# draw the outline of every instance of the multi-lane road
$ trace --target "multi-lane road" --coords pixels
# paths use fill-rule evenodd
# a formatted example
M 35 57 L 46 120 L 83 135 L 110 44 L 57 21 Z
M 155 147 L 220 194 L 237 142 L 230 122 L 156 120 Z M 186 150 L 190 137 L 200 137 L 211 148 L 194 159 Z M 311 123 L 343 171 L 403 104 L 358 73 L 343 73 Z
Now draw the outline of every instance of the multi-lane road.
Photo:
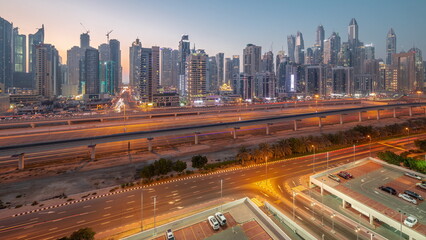
M 141 190 L 130 191 L 38 212 L 15 217 L 1 215 L 0 223 L 0 239 L 56 239 L 83 227 L 92 227 L 98 234 L 118 227 L 140 222 L 141 216 Z M 265 164 L 252 167 L 208 175 L 151 186 L 144 193 L 143 211 L 144 223 L 147 227 L 152 223 L 153 211 L 152 197 L 157 195 L 157 219 L 162 219 L 161 216 L 169 215 L 176 211 L 188 209 L 194 205 L 220 198 L 220 180 L 224 179 L 223 194 L 223 199 L 236 198 L 243 196 L 255 197 L 260 196 L 270 201 L 276 200 L 263 194 L 261 189 L 257 189 L 255 183 L 266 179 Z M 275 184 L 281 184 L 289 180 L 296 180 L 301 176 L 308 174 L 312 171 L 312 155 L 268 164 L 268 177 Z M 330 166 L 345 163 L 353 158 L 353 148 L 331 152 L 329 162 Z M 376 152 L 391 149 L 394 144 L 401 146 L 412 143 L 413 139 L 420 136 L 391 140 L 387 140 L 386 145 L 379 143 L 372 144 L 371 151 Z M 326 167 L 326 159 L 325 154 L 318 154 L 316 158 L 315 167 L 317 171 Z M 369 145 L 357 146 L 357 158 L 368 156 L 369 152 Z M 279 205 L 284 211 L 291 212 L 291 206 L 284 203 Z M 290 192 L 283 190 L 283 197 L 291 200 Z M 286 189 L 282 184 L 279 188 Z M 425 133 L 419 137 L 426 137 Z M 336 229 L 340 224 L 336 222 Z M 340 230 L 345 232 L 345 227 Z M 352 235 L 347 235 L 349 239 Z M 325 233 L 331 238 L 330 234 Z

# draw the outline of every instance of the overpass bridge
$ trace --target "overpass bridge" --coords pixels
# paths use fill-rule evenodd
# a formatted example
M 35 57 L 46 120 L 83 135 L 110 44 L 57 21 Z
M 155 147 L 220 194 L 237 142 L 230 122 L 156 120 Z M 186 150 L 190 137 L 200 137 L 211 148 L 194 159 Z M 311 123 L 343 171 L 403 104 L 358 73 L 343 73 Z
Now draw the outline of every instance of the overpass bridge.
M 266 130 L 266 134 L 269 134 L 269 127 L 274 124 L 278 124 L 288 122 L 293 122 L 295 132 L 297 129 L 297 122 L 303 119 L 314 118 L 318 118 L 318 128 L 322 127 L 322 119 L 328 116 L 333 116 L 340 115 L 340 124 L 344 123 L 343 115 L 354 114 L 358 114 L 358 121 L 362 123 L 362 112 L 376 111 L 378 121 L 380 118 L 380 112 L 386 110 L 393 110 L 393 117 L 397 118 L 396 109 L 407 108 L 409 113 L 409 117 L 413 115 L 413 108 L 422 108 L 426 116 L 426 103 L 411 103 L 407 104 L 397 104 L 344 109 L 326 111 L 274 117 L 233 122 L 209 124 L 162 129 L 147 131 L 142 131 L 122 133 L 107 135 L 90 137 L 78 138 L 67 140 L 39 142 L 26 144 L 3 146 L 0 147 L 0 156 L 7 156 L 18 157 L 22 162 L 22 169 L 25 153 L 33 153 L 63 149 L 77 147 L 88 146 L 92 152 L 93 159 L 96 145 L 105 143 L 144 139 L 148 139 L 148 150 L 152 150 L 151 140 L 156 137 L 165 137 L 175 135 L 194 135 L 195 144 L 198 144 L 198 135 L 202 132 L 216 131 L 220 130 L 229 129 L 232 131 L 234 139 L 236 139 L 238 129 L 245 127 L 259 125 L 264 125 Z

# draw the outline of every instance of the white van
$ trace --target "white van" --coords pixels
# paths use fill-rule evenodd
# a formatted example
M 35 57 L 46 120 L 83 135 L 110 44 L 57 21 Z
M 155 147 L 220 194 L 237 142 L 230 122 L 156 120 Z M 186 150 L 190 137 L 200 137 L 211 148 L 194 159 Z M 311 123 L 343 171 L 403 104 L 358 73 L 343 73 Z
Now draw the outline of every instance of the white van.
M 224 215 L 220 212 L 216 212 L 218 213 L 215 213 L 215 216 L 221 226 L 227 225 L 226 224 L 226 219 Z
M 219 228 L 219 223 L 215 217 L 213 216 L 209 216 L 208 219 L 209 224 L 210 224 L 213 229 L 214 230 L 218 230 Z

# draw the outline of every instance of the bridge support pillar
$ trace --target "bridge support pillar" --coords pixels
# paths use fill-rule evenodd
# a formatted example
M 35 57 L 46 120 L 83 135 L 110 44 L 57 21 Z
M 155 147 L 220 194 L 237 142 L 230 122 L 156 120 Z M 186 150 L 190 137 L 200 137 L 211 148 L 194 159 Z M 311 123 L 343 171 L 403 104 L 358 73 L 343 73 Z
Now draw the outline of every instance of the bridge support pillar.
M 237 139 L 237 130 L 241 128 L 237 127 L 234 127 L 233 132 L 233 138 L 236 139 Z
M 270 135 L 270 126 L 273 124 L 271 123 L 267 123 L 266 126 L 266 135 Z
M 23 170 L 24 169 L 25 159 L 25 154 L 23 153 L 21 153 L 18 160 L 18 168 L 19 170 Z
M 342 200 L 342 208 L 345 209 L 346 207 L 346 201 L 344 200 Z
M 148 139 L 147 137 L 148 143 L 148 151 L 151 152 L 152 152 L 153 149 L 152 144 L 152 140 L 155 138 L 150 137 Z
M 393 118 L 394 118 L 398 117 L 396 115 L 396 108 L 394 108 L 393 111 Z
M 95 160 L 96 148 L 96 144 L 93 144 L 88 146 L 89 150 L 90 158 L 91 160 Z
M 374 225 L 374 216 L 370 214 L 369 219 L 369 223 L 372 225 Z
M 319 128 L 322 128 L 322 120 L 320 116 L 318 119 L 319 123 L 318 121 Z
M 35 123 L 32 123 L 30 124 L 31 128 L 35 128 Z
M 412 113 L 412 107 L 409 107 L 409 115 L 411 118 L 413 114 Z
M 358 113 L 359 117 L 359 122 L 362 122 L 362 112 L 360 112 Z
M 377 110 L 377 120 L 380 120 L 380 110 Z
M 294 120 L 294 131 L 297 131 L 297 120 Z
M 104 119 L 102 118 L 100 118 L 100 122 L 104 122 Z
M 71 121 L 69 119 L 67 122 L 68 125 L 71 125 Z
M 197 136 L 201 133 L 200 132 L 196 132 L 194 133 L 195 145 L 198 145 L 199 143 L 199 136 Z
M 340 125 L 343 125 L 343 114 L 340 114 Z

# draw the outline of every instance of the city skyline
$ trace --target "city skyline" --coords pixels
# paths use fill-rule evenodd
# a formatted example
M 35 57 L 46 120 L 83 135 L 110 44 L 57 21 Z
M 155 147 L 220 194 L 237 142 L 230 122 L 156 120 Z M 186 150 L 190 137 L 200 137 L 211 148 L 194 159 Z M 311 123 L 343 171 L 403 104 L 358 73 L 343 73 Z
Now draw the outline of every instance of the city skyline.
M 241 55 L 246 44 L 251 43 L 262 47 L 264 53 L 272 49 L 274 53 L 282 49 L 287 50 L 287 36 L 301 31 L 305 41 L 305 49 L 315 44 L 317 25 L 324 25 L 326 40 L 333 31 L 338 33 L 344 42 L 347 38 L 347 27 L 353 16 L 358 21 L 360 38 L 366 43 L 373 43 L 376 48 L 376 57 L 386 60 L 385 42 L 388 31 L 392 27 L 398 37 L 397 52 L 406 51 L 415 46 L 424 51 L 426 44 L 420 40 L 426 38 L 426 31 L 417 31 L 415 23 L 426 20 L 420 13 L 421 5 L 426 7 L 426 3 L 411 2 L 402 4 L 398 2 L 378 1 L 367 4 L 361 4 L 363 1 L 344 12 L 338 10 L 345 4 L 334 1 L 325 5 L 311 1 L 306 1 L 310 7 L 281 1 L 271 1 L 267 4 L 262 4 L 251 1 L 246 5 L 240 5 L 236 2 L 223 4 L 193 1 L 189 0 L 177 3 L 173 1 L 151 2 L 147 5 L 132 0 L 121 5 L 108 1 L 87 3 L 83 5 L 76 3 L 59 3 L 52 1 L 36 3 L 21 0 L 4 3 L 0 16 L 12 22 L 15 27 L 20 27 L 20 34 L 33 34 L 43 23 L 45 27 L 45 42 L 54 45 L 65 63 L 67 50 L 79 45 L 79 37 L 85 30 L 80 23 L 90 30 L 91 46 L 96 48 L 107 41 L 105 34 L 113 29 L 110 38 L 119 40 L 121 44 L 123 72 L 123 82 L 129 82 L 129 56 L 128 48 L 137 37 L 141 40 L 143 47 L 159 46 L 177 49 L 182 34 L 188 34 L 192 49 L 194 45 L 212 56 L 223 51 L 226 57 Z M 206 9 L 217 11 L 217 15 L 212 19 L 202 13 Z M 256 18 L 250 20 L 248 12 L 256 10 L 260 13 Z M 189 14 L 179 14 L 185 6 L 192 10 Z M 402 18 L 393 17 L 395 13 L 403 13 L 411 11 Z M 110 18 L 115 11 L 119 11 L 119 18 Z M 233 20 L 236 28 L 225 27 Z M 17 14 L 13 10 L 19 6 L 22 14 Z M 144 10 L 139 15 L 136 10 L 139 6 Z M 284 16 L 280 16 L 280 9 L 286 9 Z M 381 12 L 374 11 L 375 6 L 380 6 Z M 203 16 L 205 21 L 193 21 Z M 378 24 L 379 20 L 388 24 Z M 149 21 L 156 18 L 160 21 Z M 283 22 L 281 28 L 279 21 Z M 211 34 L 206 34 L 207 29 Z M 358 12 L 364 12 L 361 16 Z

